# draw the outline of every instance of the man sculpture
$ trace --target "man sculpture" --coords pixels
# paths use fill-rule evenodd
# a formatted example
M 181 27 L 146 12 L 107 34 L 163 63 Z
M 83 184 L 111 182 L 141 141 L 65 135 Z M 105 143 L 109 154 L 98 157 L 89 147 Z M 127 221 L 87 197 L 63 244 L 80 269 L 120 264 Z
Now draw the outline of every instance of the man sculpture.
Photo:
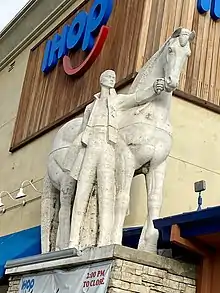
M 191 53 L 190 44 L 195 39 L 195 33 L 185 28 L 178 28 L 173 33 L 155 54 L 143 65 L 131 86 L 128 94 L 117 94 L 114 88 L 116 79 L 114 71 L 108 70 L 103 73 L 100 78 L 101 89 L 100 94 L 95 95 L 95 101 L 86 108 L 83 119 L 79 117 L 68 122 L 57 133 L 52 150 L 49 156 L 48 171 L 45 180 L 42 198 L 42 218 L 41 225 L 42 251 L 46 252 L 56 249 L 64 249 L 70 247 L 81 248 L 80 237 L 90 196 L 95 185 L 98 195 L 98 221 L 99 231 L 96 235 L 96 241 L 97 246 L 122 243 L 122 237 L 123 225 L 129 205 L 131 183 L 135 170 L 140 170 L 145 175 L 147 191 L 147 203 L 148 209 L 146 222 L 143 228 L 138 248 L 155 253 L 157 248 L 158 231 L 154 228 L 153 220 L 159 218 L 163 195 L 163 187 L 167 158 L 170 152 L 172 144 L 172 129 L 169 116 L 171 107 L 172 92 L 177 88 L 182 68 Z M 87 247 L 92 245 L 88 242 Z
M 115 154 L 120 150 L 122 155 L 129 156 L 129 150 L 125 143 L 118 133 L 118 116 L 120 112 L 147 102 L 156 96 L 156 94 L 164 89 L 164 81 L 159 79 L 155 83 L 154 87 L 143 90 L 133 94 L 117 94 L 114 88 L 116 80 L 115 72 L 111 70 L 107 70 L 101 74 L 100 79 L 101 90 L 99 94 L 95 95 L 95 101 L 87 107 L 85 113 L 83 121 L 82 132 L 76 140 L 78 144 L 78 152 L 76 152 L 75 145 L 72 152 L 72 156 L 68 155 L 67 157 L 76 158 L 70 169 L 70 175 L 77 180 L 77 186 L 72 215 L 70 241 L 70 247 L 80 248 L 80 233 L 89 199 L 94 183 L 97 182 L 98 191 L 99 221 L 99 233 L 97 245 L 102 246 L 114 243 L 121 243 L 121 236 L 114 235 L 113 230 L 114 226 L 113 223 L 119 221 L 125 221 L 119 216 L 114 212 L 117 207 L 117 189 L 115 176 L 119 175 L 117 171 L 120 168 L 122 157 Z M 126 197 L 127 202 L 129 202 L 128 195 Z M 70 166 L 69 160 L 66 164 Z M 122 211 L 117 211 L 119 215 Z M 74 150 L 77 155 L 74 156 Z M 133 173 L 129 176 L 133 176 Z

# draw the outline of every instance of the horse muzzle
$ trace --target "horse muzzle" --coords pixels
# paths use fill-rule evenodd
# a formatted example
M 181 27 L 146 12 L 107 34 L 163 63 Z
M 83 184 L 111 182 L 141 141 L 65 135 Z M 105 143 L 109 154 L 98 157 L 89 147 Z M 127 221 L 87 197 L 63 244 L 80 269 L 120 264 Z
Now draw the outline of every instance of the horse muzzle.
M 167 77 L 169 78 L 165 79 L 165 89 L 167 92 L 171 92 L 175 90 L 178 86 L 179 84 L 179 80 L 173 79 L 171 77 Z

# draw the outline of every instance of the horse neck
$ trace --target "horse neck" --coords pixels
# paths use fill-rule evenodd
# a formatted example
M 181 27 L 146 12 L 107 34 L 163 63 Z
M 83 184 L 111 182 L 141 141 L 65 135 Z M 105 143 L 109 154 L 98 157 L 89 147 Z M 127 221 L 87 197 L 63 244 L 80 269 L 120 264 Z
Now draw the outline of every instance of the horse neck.
M 138 87 L 141 88 L 145 88 L 152 87 L 157 78 L 164 78 L 164 70 L 165 60 L 163 56 L 163 52 L 160 54 L 158 51 L 143 67 L 139 73 L 139 75 L 141 74 L 139 81 L 137 76 L 137 78 L 132 85 L 130 89 L 130 92 L 134 92 L 133 91 L 138 84 L 138 83 L 142 85 Z
M 171 104 L 172 93 L 170 93 L 163 91 L 158 97 L 149 103 L 148 103 L 141 108 L 141 112 L 145 114 L 149 111 L 149 106 L 155 114 L 160 110 L 160 114 L 163 114 L 164 120 L 168 120 L 169 122 L 169 116 Z M 164 78 L 164 63 L 163 65 L 164 60 L 163 58 L 159 58 L 163 56 L 160 56 L 155 62 L 152 69 L 146 76 L 146 80 L 145 87 L 151 87 L 156 80 L 156 79 L 160 78 Z M 154 117 L 158 117 L 162 115 L 155 115 Z
M 160 59 L 156 60 L 152 70 L 150 72 L 147 77 L 147 84 L 145 85 L 150 86 L 154 85 L 153 84 L 156 80 L 156 79 L 160 78 L 164 78 L 164 72 L 163 65 L 162 65 L 160 60 L 162 59 L 158 58 Z

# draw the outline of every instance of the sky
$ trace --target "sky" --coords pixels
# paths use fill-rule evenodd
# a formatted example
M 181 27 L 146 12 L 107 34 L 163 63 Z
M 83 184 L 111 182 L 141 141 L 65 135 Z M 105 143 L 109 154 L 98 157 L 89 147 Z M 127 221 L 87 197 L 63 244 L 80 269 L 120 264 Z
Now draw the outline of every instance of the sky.
M 29 0 L 0 0 L 0 32 L 12 19 L 22 8 L 28 1 Z

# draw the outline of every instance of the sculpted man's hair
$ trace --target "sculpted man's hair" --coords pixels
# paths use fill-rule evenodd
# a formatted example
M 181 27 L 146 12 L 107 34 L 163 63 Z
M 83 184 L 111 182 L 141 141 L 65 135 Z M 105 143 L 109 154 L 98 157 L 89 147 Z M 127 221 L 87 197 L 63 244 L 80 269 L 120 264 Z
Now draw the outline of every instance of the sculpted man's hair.
M 115 74 L 116 76 L 115 71 L 111 70 L 105 70 L 100 76 L 100 82 L 102 85 L 102 81 L 105 76 L 110 73 L 114 75 L 115 77 Z

